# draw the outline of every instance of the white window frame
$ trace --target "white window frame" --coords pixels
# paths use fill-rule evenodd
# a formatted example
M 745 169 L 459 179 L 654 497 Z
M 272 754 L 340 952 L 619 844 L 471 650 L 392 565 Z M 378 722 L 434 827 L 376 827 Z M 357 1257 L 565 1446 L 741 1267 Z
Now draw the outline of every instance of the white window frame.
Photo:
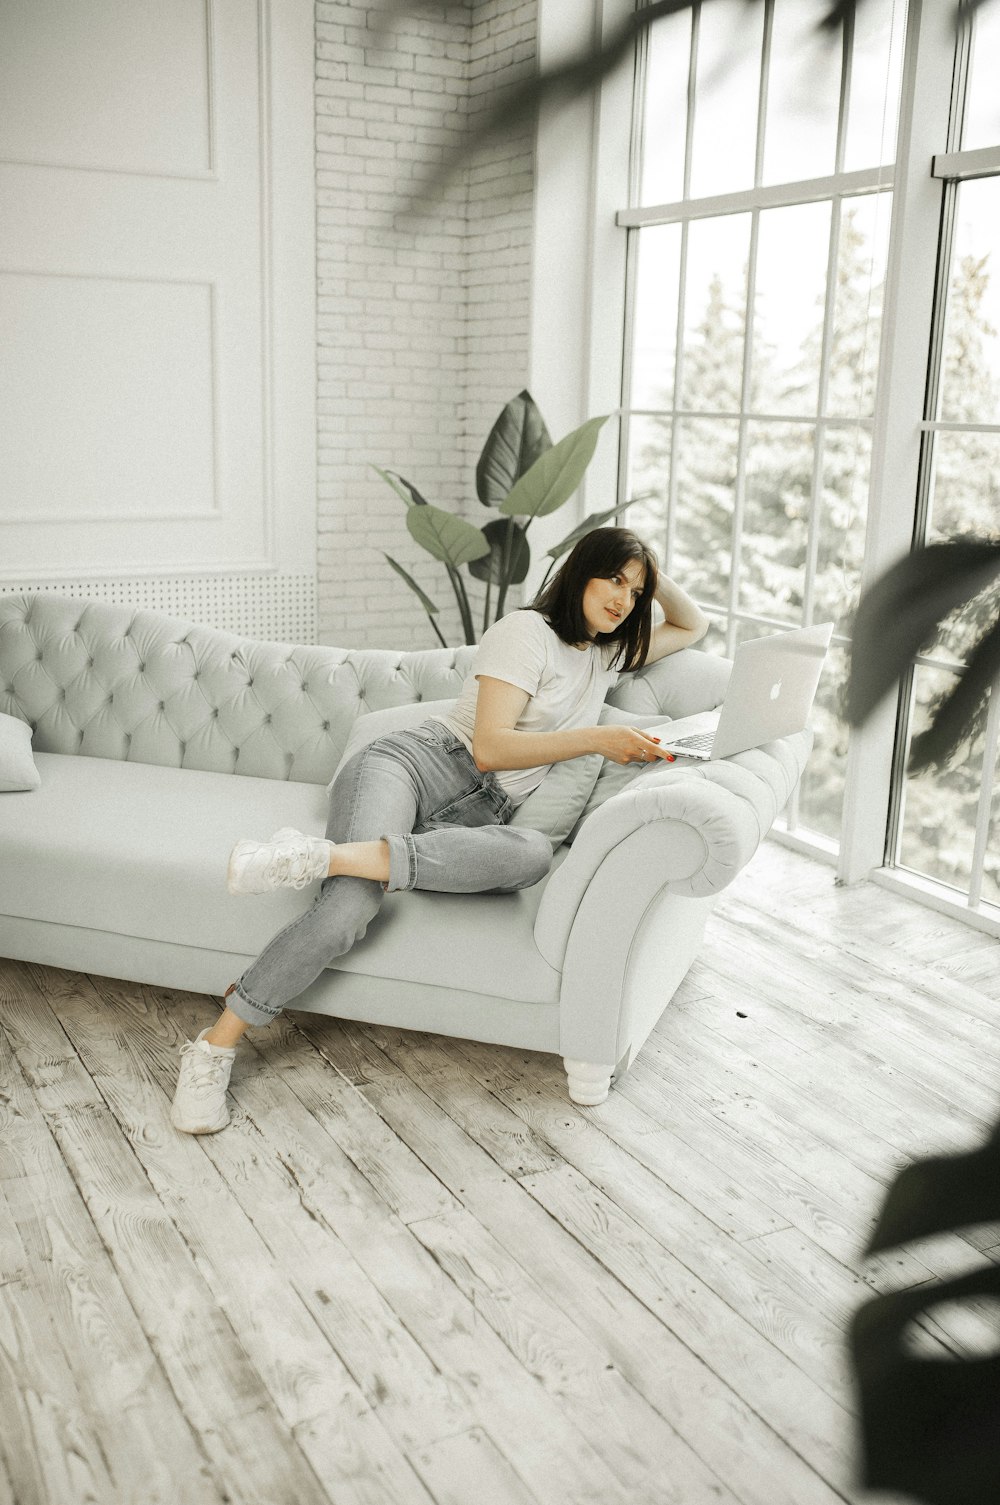
M 926 384 L 945 179 L 996 172 L 1000 149 L 955 153 L 953 121 L 959 118 L 968 48 L 955 47 L 955 0 L 909 0 L 900 99 L 900 128 L 895 170 L 873 169 L 803 186 L 801 201 L 891 187 L 893 198 L 882 322 L 862 585 L 868 586 L 913 545 Z M 630 154 L 635 106 L 632 70 L 625 65 L 607 79 L 593 100 L 542 111 L 538 139 L 531 380 L 543 409 L 559 412 L 561 431 L 597 412 L 621 414 L 628 357 L 625 341 L 626 229 L 678 216 L 681 204 L 621 210 L 633 201 L 634 163 Z M 839 854 L 829 842 L 775 830 L 776 839 L 835 865 L 838 883 L 852 884 L 871 878 L 998 935 L 1000 922 L 916 875 L 888 866 L 893 779 L 901 779 L 899 738 L 908 686 L 886 697 L 866 726 L 851 733 Z M 539 53 L 542 66 L 587 36 L 609 35 L 631 10 L 631 0 L 539 0 Z M 603 440 L 576 506 L 576 521 L 620 492 L 624 462 L 616 436 Z M 698 203 L 699 215 L 788 204 L 787 184 L 779 191 L 766 187 Z M 987 737 L 1000 737 L 999 694 L 991 708 Z M 566 508 L 549 531 L 553 540 L 567 531 Z M 534 553 L 540 559 L 547 535 L 540 529 Z
M 953 29 L 937 39 L 939 54 L 931 50 L 922 105 L 929 110 L 931 90 L 939 88 L 937 140 L 948 140 L 948 150 L 930 154 L 930 184 L 924 186 L 925 197 L 934 204 L 933 245 L 924 244 L 921 271 L 939 282 L 933 317 L 928 312 L 921 327 L 925 353 L 925 382 L 919 405 L 915 440 L 918 468 L 925 453 L 928 435 L 945 431 L 1000 432 L 1000 425 L 957 423 L 928 416 L 935 412 L 951 256 L 957 184 L 963 181 L 1000 174 L 1000 146 L 968 150 L 957 149 L 963 113 L 970 56 L 970 31 L 966 27 L 956 43 Z M 921 898 L 929 907 L 964 919 L 972 927 L 1000 936 L 1000 920 L 993 905 L 991 913 L 981 907 L 984 864 L 989 832 L 993 779 L 1000 739 L 1000 678 L 991 689 L 984 734 L 983 773 L 978 803 L 968 897 L 950 891 L 946 885 L 896 864 L 902 822 L 905 734 L 914 699 L 914 673 L 910 671 L 899 689 L 897 737 L 887 811 L 886 864 L 871 875 L 885 887 Z M 923 542 L 928 522 L 930 467 L 925 461 L 915 483 L 914 539 Z M 939 667 L 947 661 L 941 656 L 917 655 L 914 666 Z M 941 131 L 942 101 L 947 99 L 949 114 Z M 914 103 L 914 114 L 920 117 L 921 98 Z M 951 64 L 949 80 L 944 78 L 944 63 Z M 931 236 L 928 222 L 924 238 Z M 947 24 L 953 28 L 953 12 Z

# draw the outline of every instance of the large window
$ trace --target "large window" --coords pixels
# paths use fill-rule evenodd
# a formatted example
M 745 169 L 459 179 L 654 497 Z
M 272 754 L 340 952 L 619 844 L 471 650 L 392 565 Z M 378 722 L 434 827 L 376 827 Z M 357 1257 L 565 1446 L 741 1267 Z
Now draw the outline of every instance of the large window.
M 847 734 L 839 710 L 847 667 L 847 626 L 860 584 L 903 31 L 901 0 L 865 0 L 856 23 L 833 35 L 819 33 L 815 9 L 792 0 L 770 0 L 748 8 L 741 0 L 713 0 L 651 27 L 643 68 L 644 102 L 636 205 L 619 219 L 630 227 L 632 291 L 626 389 L 626 494 L 640 498 L 629 520 L 658 544 L 667 568 L 713 617 L 709 645 L 729 655 L 740 641 L 782 627 L 833 620 L 836 634 L 816 713 L 817 745 L 787 823 L 835 843 L 840 827 Z
M 833 620 L 836 630 L 814 717 L 817 744 L 784 829 L 817 848 L 836 853 L 844 819 L 849 737 L 842 713 L 853 613 L 879 526 L 869 518 L 874 444 L 882 450 L 871 507 L 894 511 L 896 543 L 968 532 L 997 533 L 1000 468 L 1000 116 L 995 80 L 1000 53 L 1000 0 L 986 0 L 965 32 L 956 33 L 952 6 L 934 51 L 943 110 L 932 150 L 919 130 L 907 129 L 909 160 L 896 164 L 901 92 L 911 117 L 920 108 L 915 78 L 920 42 L 913 27 L 905 70 L 906 0 L 867 0 L 833 33 L 817 28 L 817 8 L 792 0 L 708 0 L 650 27 L 640 59 L 632 202 L 617 215 L 629 238 L 620 489 L 635 501 L 628 520 L 656 544 L 669 571 L 694 594 L 713 620 L 708 646 L 730 655 L 741 640 L 784 627 Z M 995 593 L 955 617 L 938 648 L 920 659 L 901 696 L 891 795 L 892 735 L 878 753 L 886 770 L 882 827 L 889 839 L 869 863 L 907 871 L 925 888 L 941 885 L 978 913 L 1000 902 L 1000 693 L 951 770 L 916 780 L 904 774 L 909 739 L 962 670 L 971 635 L 997 611 Z M 893 382 L 879 381 L 894 182 L 924 152 L 916 170 L 944 199 L 920 234 L 927 266 L 940 253 L 938 308 L 926 302 L 922 352 L 909 411 L 891 413 Z M 923 434 L 920 474 L 888 473 L 886 424 Z M 900 340 L 899 269 L 892 340 Z M 871 782 L 871 761 L 852 776 Z

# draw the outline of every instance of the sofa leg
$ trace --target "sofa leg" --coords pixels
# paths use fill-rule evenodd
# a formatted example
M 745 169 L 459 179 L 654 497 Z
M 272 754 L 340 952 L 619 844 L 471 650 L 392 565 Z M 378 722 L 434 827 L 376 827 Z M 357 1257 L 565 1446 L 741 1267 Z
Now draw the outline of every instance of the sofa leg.
M 607 1099 L 611 1083 L 613 1064 L 597 1064 L 564 1058 L 564 1065 L 567 1073 L 569 1098 L 575 1103 L 591 1106 L 601 1104 Z

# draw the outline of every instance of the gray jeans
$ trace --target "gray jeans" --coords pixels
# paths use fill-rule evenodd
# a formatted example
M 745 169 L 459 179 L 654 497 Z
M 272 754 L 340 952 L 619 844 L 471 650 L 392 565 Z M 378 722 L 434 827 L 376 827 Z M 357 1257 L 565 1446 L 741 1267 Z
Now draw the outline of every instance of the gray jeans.
M 276 934 L 227 996 L 228 1007 L 249 1025 L 262 1025 L 274 1018 L 332 962 L 359 941 L 379 909 L 385 891 L 417 888 L 442 892 L 509 892 L 538 883 L 551 865 L 552 849 L 548 836 L 530 829 L 507 827 L 514 806 L 492 773 L 480 773 L 463 743 L 442 723 L 427 721 L 416 727 L 375 740 L 344 765 L 331 790 L 326 838 L 337 843 L 387 840 L 391 870 L 388 884 L 350 876 L 326 878 L 311 908 Z

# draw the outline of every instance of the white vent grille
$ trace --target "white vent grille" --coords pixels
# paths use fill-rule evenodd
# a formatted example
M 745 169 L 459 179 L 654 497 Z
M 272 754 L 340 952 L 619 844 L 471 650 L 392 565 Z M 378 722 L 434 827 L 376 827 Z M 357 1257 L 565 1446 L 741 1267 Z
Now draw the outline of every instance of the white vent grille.
M 316 642 L 316 587 L 313 575 L 240 574 L 234 575 L 114 579 L 0 582 L 0 595 L 42 592 L 77 598 L 89 597 L 119 605 L 132 605 L 258 640 L 308 644 Z

